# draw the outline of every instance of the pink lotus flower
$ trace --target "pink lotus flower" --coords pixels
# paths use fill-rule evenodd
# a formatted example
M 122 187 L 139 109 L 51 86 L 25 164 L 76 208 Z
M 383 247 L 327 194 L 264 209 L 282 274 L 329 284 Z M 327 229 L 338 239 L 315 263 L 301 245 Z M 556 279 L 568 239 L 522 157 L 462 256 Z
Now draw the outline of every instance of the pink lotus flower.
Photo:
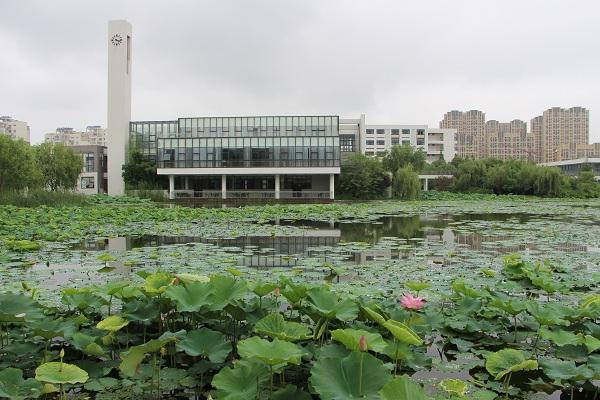
M 411 310 L 418 310 L 423 308 L 425 304 L 425 300 L 423 298 L 419 297 L 415 297 L 409 293 L 410 294 L 404 294 L 400 300 L 400 304 L 405 308 Z

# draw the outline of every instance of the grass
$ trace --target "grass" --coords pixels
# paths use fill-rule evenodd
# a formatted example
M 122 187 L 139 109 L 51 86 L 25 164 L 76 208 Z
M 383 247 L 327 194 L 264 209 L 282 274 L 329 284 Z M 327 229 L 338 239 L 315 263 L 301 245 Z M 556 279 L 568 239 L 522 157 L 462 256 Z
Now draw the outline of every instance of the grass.
M 31 207 L 46 206 L 57 207 L 80 206 L 90 205 L 89 196 L 77 193 L 59 191 L 57 192 L 37 189 L 24 192 L 20 192 L 10 191 L 0 192 L 0 205 L 12 205 L 20 207 Z

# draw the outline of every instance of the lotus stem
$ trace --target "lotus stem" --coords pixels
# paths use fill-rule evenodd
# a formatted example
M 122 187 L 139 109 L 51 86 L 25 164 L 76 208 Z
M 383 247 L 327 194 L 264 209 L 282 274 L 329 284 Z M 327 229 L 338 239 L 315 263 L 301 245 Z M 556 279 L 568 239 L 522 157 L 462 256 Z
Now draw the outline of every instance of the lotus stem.
M 361 351 L 360 354 L 361 354 L 359 368 L 359 396 L 363 397 L 362 396 L 362 390 L 363 372 L 363 366 L 364 352 Z
M 395 336 L 394 338 L 395 352 L 395 363 L 394 376 L 397 376 L 398 372 L 398 363 L 399 365 L 398 359 L 398 355 L 399 345 L 398 341 Z
M 509 396 L 508 390 L 510 382 L 511 376 L 512 376 L 512 372 L 511 372 L 506 376 L 504 385 L 505 395 L 505 399 L 507 400 L 509 399 L 508 394 Z
M 274 382 L 273 366 L 271 364 L 270 367 L 270 393 L 272 393 L 273 392 Z

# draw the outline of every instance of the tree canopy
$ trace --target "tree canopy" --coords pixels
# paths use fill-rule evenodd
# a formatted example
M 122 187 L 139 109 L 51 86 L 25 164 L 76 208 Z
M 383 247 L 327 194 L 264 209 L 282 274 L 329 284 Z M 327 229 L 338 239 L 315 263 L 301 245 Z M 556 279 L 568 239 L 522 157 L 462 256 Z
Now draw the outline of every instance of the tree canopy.
M 36 165 L 41 175 L 41 179 L 42 185 L 52 191 L 63 190 L 73 190 L 76 184 L 78 176 L 81 172 L 83 168 L 83 161 L 81 156 L 74 152 L 72 148 L 67 147 L 60 143 L 56 144 L 50 143 L 44 143 L 34 147 L 33 148 L 35 155 Z

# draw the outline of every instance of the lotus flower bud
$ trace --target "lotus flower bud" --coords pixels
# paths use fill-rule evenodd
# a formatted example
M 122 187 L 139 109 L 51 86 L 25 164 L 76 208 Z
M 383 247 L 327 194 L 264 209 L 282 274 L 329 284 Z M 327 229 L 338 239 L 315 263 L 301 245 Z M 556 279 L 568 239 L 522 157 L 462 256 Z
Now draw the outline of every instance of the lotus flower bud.
M 367 351 L 368 349 L 368 345 L 366 337 L 363 335 L 362 335 L 359 340 L 359 349 L 362 351 Z

